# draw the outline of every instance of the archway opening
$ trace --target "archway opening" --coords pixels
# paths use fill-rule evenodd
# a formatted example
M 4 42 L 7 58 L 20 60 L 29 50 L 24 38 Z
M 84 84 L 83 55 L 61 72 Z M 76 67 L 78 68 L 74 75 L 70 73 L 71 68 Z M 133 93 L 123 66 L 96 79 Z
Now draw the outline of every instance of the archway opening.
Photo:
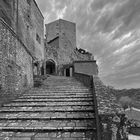
M 70 69 L 68 67 L 66 70 L 66 77 L 70 77 Z
M 38 63 L 36 61 L 33 65 L 33 74 L 37 76 L 39 72 L 38 69 Z
M 67 77 L 72 77 L 73 75 L 73 66 L 69 65 L 65 65 L 63 71 L 63 75 Z
M 55 62 L 51 60 L 50 60 L 46 62 L 46 74 L 49 74 L 54 75 L 56 73 L 55 66 Z
M 44 72 L 44 67 L 42 65 L 41 70 L 41 75 L 45 75 Z

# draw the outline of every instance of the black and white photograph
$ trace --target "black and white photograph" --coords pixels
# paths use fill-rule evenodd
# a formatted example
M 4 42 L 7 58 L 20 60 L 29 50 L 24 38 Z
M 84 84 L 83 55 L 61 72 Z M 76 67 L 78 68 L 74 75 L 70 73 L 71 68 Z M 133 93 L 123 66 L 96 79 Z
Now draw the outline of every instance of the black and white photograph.
M 0 0 L 0 140 L 140 140 L 140 47 L 140 0 Z

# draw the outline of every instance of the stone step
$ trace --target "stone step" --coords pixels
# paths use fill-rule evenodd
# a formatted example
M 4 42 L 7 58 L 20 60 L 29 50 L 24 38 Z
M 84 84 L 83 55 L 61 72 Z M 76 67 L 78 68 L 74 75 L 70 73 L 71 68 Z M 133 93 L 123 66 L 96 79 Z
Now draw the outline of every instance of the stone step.
M 58 94 L 59 95 L 60 94 L 64 94 L 62 95 L 68 94 L 72 94 L 70 95 L 75 94 L 93 94 L 88 91 L 82 91 L 84 92 L 80 91 L 79 92 L 73 91 L 49 91 L 45 90 L 47 91 L 42 92 L 44 91 L 40 92 L 41 91 L 31 91 L 28 93 L 23 94 L 25 95 L 38 94 L 39 92 L 39 95 L 46 94 L 53 94 L 51 95 Z
M 11 127 L 12 128 L 21 128 L 21 127 L 25 129 L 34 128 L 32 129 L 36 128 L 51 127 L 55 129 L 65 129 L 67 126 L 67 128 L 70 127 L 86 127 L 84 128 L 90 127 L 91 130 L 92 126 L 94 129 L 95 125 L 96 127 L 95 120 L 63 120 L 65 121 L 57 120 L 48 120 L 42 121 L 44 120 L 40 121 L 42 120 L 30 120 L 26 121 L 20 120 L 1 120 L 0 123 L 0 128 L 3 129 L 1 128 L 6 128 L 7 126 L 7 129 Z
M 4 104 L 0 110 L 0 139 L 17 140 L 76 140 L 83 140 L 81 139 L 90 140 L 96 140 L 96 121 L 94 107 L 93 99 L 93 95 L 88 88 L 84 86 L 79 82 L 77 82 L 74 78 L 70 78 L 57 76 L 51 76 L 44 80 L 42 86 L 38 88 L 33 88 L 27 93 L 26 93 L 14 101 L 8 104 Z
M 37 90 L 28 92 L 31 93 L 90 93 L 90 91 L 88 90 L 77 90 L 79 91 L 73 90 L 46 90 L 48 89 L 41 91 Z
M 37 94 L 25 94 L 22 96 L 18 98 L 24 98 L 28 97 L 26 98 L 30 97 L 28 98 L 33 97 L 44 97 L 48 98 L 46 97 L 50 98 L 48 97 L 53 98 L 53 97 L 56 98 L 54 97 L 58 98 L 56 97 L 62 98 L 60 97 L 64 98 L 67 97 L 68 98 L 81 97 L 79 98 L 89 97 L 93 97 L 92 93 L 87 94 L 73 93 L 65 93 L 67 94 L 59 93 L 47 93 L 41 94 L 35 93 Z
M 30 112 L 21 112 L 17 113 L 0 113 L 0 120 L 41 120 L 39 121 L 44 120 L 63 120 L 61 121 L 66 120 L 88 120 L 95 119 L 94 113 L 90 112 L 91 113 L 87 112 L 89 113 L 81 112 L 44 112 L 40 113 Z
M 70 87 L 71 88 L 67 87 L 63 88 L 65 87 L 62 88 L 61 86 L 60 88 L 54 87 L 45 87 L 44 89 L 51 90 L 55 91 L 53 90 L 66 91 L 89 91 L 89 89 L 88 89 L 82 88 L 84 89 L 80 88 Z
M 1 113 L 5 112 L 10 113 L 14 112 L 12 113 L 19 112 L 94 112 L 93 106 L 59 106 L 61 107 L 57 106 L 52 107 L 54 108 L 50 107 L 4 107 L 0 109 L 0 110 Z
M 93 128 L 93 130 L 87 130 L 89 129 L 81 131 L 67 131 L 61 130 L 63 131 L 42 132 L 44 133 L 40 132 L 17 132 L 19 131 L 13 132 L 9 131 L 5 132 L 0 132 L 0 140 L 96 140 L 96 132 Z
M 65 99 L 65 100 L 60 98 L 58 99 L 53 99 L 55 98 L 51 99 L 28 99 L 24 98 L 26 99 L 17 99 L 12 102 L 80 102 L 78 101 L 83 102 L 91 102 L 94 100 L 91 98 L 81 98 L 83 99 L 79 98 L 72 98 L 74 99 L 69 98 Z
M 41 132 L 39 133 L 50 132 L 78 132 L 83 131 L 81 132 L 90 131 L 96 131 L 96 128 L 88 127 L 61 127 L 55 128 L 57 127 L 42 126 L 30 126 L 24 127 L 20 126 L 22 127 L 19 126 L 15 127 L 17 126 L 11 127 L 13 126 L 9 127 L 11 126 L 7 127 L 9 126 L 5 127 L 7 126 L 3 127 L 0 127 L 0 131 L 8 132 L 6 131 L 12 132 L 10 131 L 15 132 L 39 132 L 37 133 Z
M 89 88 L 81 88 L 83 89 L 79 88 L 80 89 L 72 88 L 67 88 L 65 89 L 61 88 L 58 90 L 63 91 L 89 91 Z M 49 87 L 48 86 L 44 87 L 36 88 L 32 89 L 32 91 L 40 91 L 49 90 L 47 91 L 51 90 L 49 91 L 55 91 L 55 86 L 49 89 L 46 89 Z M 57 91 L 57 88 L 56 89 Z
M 49 105 L 37 103 L 39 104 L 36 103 L 36 104 L 27 103 L 29 104 L 25 103 L 27 104 L 4 104 L 3 107 L 53 107 L 51 108 L 58 107 L 71 107 L 69 106 L 76 107 L 91 107 L 89 106 L 93 107 L 91 106 L 95 107 L 93 105 L 87 104 L 81 104 L 83 105 L 79 104 L 74 105 L 76 104 L 69 105 L 67 104 L 51 104 Z
M 72 86 L 70 85 L 76 86 L 87 87 L 82 84 L 84 83 L 74 82 L 66 81 L 62 82 L 52 81 L 54 82 L 49 81 L 51 82 L 46 81 L 48 82 L 43 82 L 43 84 L 47 86 L 48 85 L 49 86 L 53 85 L 60 86 Z
M 75 87 L 88 88 L 82 85 L 84 84 L 71 83 L 51 83 L 53 84 L 49 83 L 47 84 L 42 85 L 42 87 Z
M 57 83 L 58 82 L 48 83 L 49 82 L 45 83 L 41 86 L 76 86 L 85 87 L 85 88 L 87 87 L 83 85 L 83 84 L 75 82 L 72 83 L 68 82 L 63 82 L 59 83 L 61 82 Z
M 73 105 L 78 106 L 83 106 L 88 105 L 92 106 L 93 104 L 93 102 L 79 102 L 81 101 L 77 102 L 49 102 L 45 101 L 47 102 L 27 102 L 21 103 L 23 102 L 16 102 L 18 103 L 14 102 L 7 104 L 2 105 L 6 107 L 7 105 L 7 107 L 10 106 L 8 107 L 13 106 L 17 107 L 20 106 L 18 107 L 24 106 L 22 107 L 27 106 L 39 106 L 37 107 L 42 106 L 47 106 L 45 107 L 50 106 L 52 107 L 57 106 L 75 106 Z
M 58 88 L 53 86 L 54 87 L 44 87 L 44 90 L 50 90 L 55 91 L 53 90 L 58 91 L 56 90 L 61 91 L 89 91 L 89 89 L 82 88 L 84 89 L 80 88 L 71 87 L 67 87 L 63 88 L 65 87 L 61 88 L 63 87 Z M 42 88 L 43 88 L 43 87 L 42 86 Z
M 50 95 L 26 95 L 28 96 L 24 95 L 18 98 L 19 99 L 64 99 L 62 100 L 69 99 L 75 99 L 79 98 L 80 99 L 93 98 L 93 96 L 89 94 L 84 94 L 86 95 L 82 94 L 84 95 L 78 95 L 73 94 L 69 95 L 60 95 L 62 96 L 58 95 L 52 95 L 54 96 Z
M 54 84 L 50 85 L 52 84 L 44 85 L 42 86 L 45 87 L 49 87 L 62 88 L 67 88 L 65 87 L 74 88 L 78 88 L 87 89 L 87 87 L 83 86 L 84 85 L 73 83 L 75 84 L 55 84 L 57 85 Z
M 67 96 L 72 95 L 81 96 L 79 95 L 83 96 L 86 95 L 84 96 L 89 95 L 94 95 L 92 93 L 86 92 L 43 92 L 45 93 L 41 92 L 43 93 L 39 92 L 33 92 L 31 93 L 26 93 L 22 95 L 26 96 L 25 95 L 29 96 L 32 95 L 30 96 L 36 95 L 40 95 L 41 96 L 45 95 L 54 96 L 56 95 L 61 96 Z

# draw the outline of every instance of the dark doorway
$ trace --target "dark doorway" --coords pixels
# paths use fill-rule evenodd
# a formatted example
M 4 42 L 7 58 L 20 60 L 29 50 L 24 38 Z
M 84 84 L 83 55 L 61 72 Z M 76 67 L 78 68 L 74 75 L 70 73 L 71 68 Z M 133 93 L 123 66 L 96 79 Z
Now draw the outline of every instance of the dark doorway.
M 51 60 L 50 60 L 46 62 L 46 74 L 49 74 L 54 75 L 55 73 L 55 63 Z
M 42 65 L 41 70 L 41 75 L 44 75 L 44 67 Z
M 66 70 L 66 76 L 69 77 L 70 77 L 70 69 L 68 67 Z
M 34 68 L 33 66 L 34 74 L 34 75 L 38 75 L 38 63 L 36 63 L 38 62 L 34 63 Z

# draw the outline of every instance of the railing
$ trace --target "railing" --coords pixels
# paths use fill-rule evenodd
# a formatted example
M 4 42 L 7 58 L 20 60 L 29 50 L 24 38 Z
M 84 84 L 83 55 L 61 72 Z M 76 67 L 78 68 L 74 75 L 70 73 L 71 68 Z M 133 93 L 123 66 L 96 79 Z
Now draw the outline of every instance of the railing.
M 99 121 L 98 108 L 96 95 L 95 88 L 94 84 L 93 77 L 92 75 L 88 75 L 80 73 L 74 73 L 74 75 L 73 76 L 79 81 L 83 83 L 86 87 L 90 88 L 91 91 L 93 95 L 94 106 L 95 110 L 95 114 L 96 124 L 97 136 L 97 140 L 101 140 L 100 125 Z

